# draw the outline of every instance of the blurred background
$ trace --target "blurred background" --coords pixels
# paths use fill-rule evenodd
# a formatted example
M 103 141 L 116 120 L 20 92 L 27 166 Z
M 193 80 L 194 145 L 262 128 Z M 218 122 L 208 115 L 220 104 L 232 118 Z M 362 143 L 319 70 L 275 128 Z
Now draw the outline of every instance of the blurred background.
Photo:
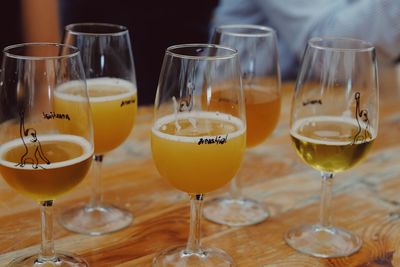
M 208 42 L 209 23 L 214 9 L 218 5 L 218 0 L 189 1 L 185 0 L 151 1 L 105 0 L 12 0 L 2 2 L 3 13 L 0 17 L 0 49 L 13 44 L 24 42 L 37 42 L 42 41 L 61 42 L 64 26 L 71 23 L 84 22 L 99 22 L 123 25 L 129 28 L 135 65 L 138 88 L 139 105 L 153 104 L 164 52 L 167 47 L 179 43 Z
M 209 41 L 209 34 L 212 29 L 212 19 L 217 17 L 216 12 L 218 5 L 224 4 L 224 8 L 229 16 L 237 23 L 243 23 L 247 21 L 256 21 L 267 26 L 275 26 L 257 17 L 256 12 L 263 12 L 259 6 L 269 7 L 280 5 L 290 18 L 304 19 L 305 14 L 315 14 L 310 11 L 313 2 L 305 2 L 302 9 L 292 1 L 288 1 L 288 5 L 278 1 L 222 0 L 179 0 L 157 1 L 101 0 L 10 0 L 2 2 L 2 14 L 0 18 L 0 49 L 12 44 L 24 42 L 37 42 L 41 41 L 56 42 L 61 42 L 64 28 L 66 24 L 81 22 L 98 22 L 118 24 L 128 27 L 130 34 L 136 71 L 138 89 L 139 105 L 148 105 L 153 104 L 163 57 L 166 47 L 181 43 L 201 43 Z M 285 44 L 292 42 L 294 37 L 286 29 L 282 20 L 290 22 L 289 19 L 272 10 L 266 9 L 276 16 L 278 42 L 283 41 L 280 45 L 281 58 L 291 56 L 293 61 L 289 66 L 292 70 L 292 75 L 285 75 L 283 71 L 283 78 L 292 80 L 296 78 L 297 67 L 301 59 L 303 46 L 298 44 L 296 56 L 289 54 L 294 52 L 286 48 Z M 394 89 L 400 91 L 400 69 L 398 63 L 396 68 L 393 62 L 379 64 L 380 73 L 379 77 L 381 92 L 389 91 Z M 389 4 L 375 2 L 359 1 L 337 1 L 347 9 L 351 8 L 365 17 L 370 18 L 360 3 L 366 4 L 371 9 L 375 9 L 374 5 L 384 6 Z M 360 25 L 354 22 L 357 16 L 344 23 L 369 36 L 373 36 L 370 26 L 358 28 Z M 391 25 L 386 36 L 391 36 L 393 41 L 400 37 L 399 25 Z M 336 23 L 343 23 L 339 15 L 336 21 L 329 17 L 322 19 L 333 27 Z M 317 31 L 309 31 L 309 35 L 322 34 Z M 375 34 L 387 30 L 375 28 Z M 382 17 L 375 17 L 375 22 L 383 21 Z M 298 22 L 291 20 L 295 25 L 304 29 Z M 324 7 L 326 2 L 315 2 Z M 398 42 L 394 45 L 392 40 L 392 47 L 399 47 Z M 400 5 L 399 3 L 389 3 L 396 7 Z M 253 10 L 247 16 L 246 9 Z M 384 11 L 391 12 L 391 7 Z M 379 11 L 370 10 L 374 14 Z M 290 36 L 284 40 L 285 34 Z M 285 64 L 280 64 L 283 70 Z M 288 6 L 291 2 L 292 9 Z M 242 15 L 241 21 L 238 15 Z

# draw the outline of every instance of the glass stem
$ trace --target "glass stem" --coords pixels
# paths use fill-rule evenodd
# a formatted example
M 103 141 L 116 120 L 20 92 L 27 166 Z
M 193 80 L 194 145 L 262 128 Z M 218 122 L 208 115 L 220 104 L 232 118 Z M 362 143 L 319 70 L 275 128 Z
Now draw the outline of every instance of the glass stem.
M 322 179 L 321 186 L 321 193 L 320 212 L 320 216 L 319 221 L 320 219 L 320 225 L 323 227 L 327 227 L 331 226 L 331 211 L 332 189 L 333 177 L 333 173 L 331 173 L 321 172 Z
M 190 203 L 191 201 L 190 210 L 190 225 L 189 236 L 186 248 L 186 253 L 201 253 L 201 247 L 200 249 L 201 241 L 201 220 L 202 214 L 203 198 L 203 194 L 190 194 Z
M 102 197 L 101 176 L 101 172 L 103 159 L 103 155 L 95 155 L 94 157 L 94 161 L 92 167 L 92 173 L 91 196 L 89 204 L 90 209 L 91 208 L 97 208 L 101 205 L 102 201 Z
M 40 201 L 41 213 L 41 249 L 37 261 L 39 263 L 52 262 L 56 262 L 57 258 L 55 254 L 53 238 L 53 203 L 52 199 L 47 201 Z
M 230 194 L 232 198 L 232 199 L 236 200 L 240 200 L 242 198 L 242 194 L 241 189 L 238 185 L 237 176 L 235 176 L 230 182 Z

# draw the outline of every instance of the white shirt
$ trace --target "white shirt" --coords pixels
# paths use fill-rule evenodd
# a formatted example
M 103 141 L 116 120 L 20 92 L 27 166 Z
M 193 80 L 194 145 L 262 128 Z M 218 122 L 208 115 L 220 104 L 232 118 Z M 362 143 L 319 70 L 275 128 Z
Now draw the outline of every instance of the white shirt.
M 371 42 L 376 48 L 380 61 L 394 62 L 400 55 L 400 0 L 221 0 L 215 11 L 212 25 L 235 24 L 257 24 L 271 27 L 277 31 L 281 70 L 283 78 L 295 78 L 301 58 L 308 40 L 312 37 L 321 36 L 336 36 L 356 38 Z

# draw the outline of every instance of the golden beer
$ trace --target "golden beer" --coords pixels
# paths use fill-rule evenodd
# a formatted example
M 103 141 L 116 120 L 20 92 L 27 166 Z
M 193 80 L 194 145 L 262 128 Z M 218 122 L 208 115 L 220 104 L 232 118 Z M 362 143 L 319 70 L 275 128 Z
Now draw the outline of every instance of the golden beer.
M 125 80 L 114 78 L 95 78 L 87 80 L 87 84 L 93 121 L 94 137 L 95 154 L 100 155 L 110 151 L 124 142 L 129 135 L 133 127 L 137 111 L 137 91 L 133 84 Z M 79 117 L 81 111 L 79 108 L 79 98 L 74 95 L 75 88 L 71 82 L 71 86 L 65 85 L 58 90 L 55 99 L 55 108 L 58 112 L 69 111 L 71 117 Z M 77 122 L 74 127 L 79 128 L 79 124 Z M 75 108 L 71 109 L 72 104 Z
M 211 112 L 191 112 L 189 113 L 181 113 L 177 115 L 171 115 L 160 118 L 155 123 L 152 130 L 151 141 L 152 152 L 154 161 L 161 175 L 167 179 L 174 186 L 180 190 L 190 193 L 205 193 L 221 187 L 233 178 L 240 166 L 244 152 L 245 146 L 245 127 L 241 120 L 226 114 Z
M 77 185 L 86 175 L 90 167 L 92 159 L 93 151 L 92 147 L 88 141 L 81 137 L 70 135 L 44 135 L 38 137 L 38 142 L 29 142 L 29 138 L 26 138 L 24 142 L 19 138 L 4 144 L 0 147 L 0 173 L 8 184 L 20 193 L 37 201 L 53 200 L 60 195 L 68 191 Z
M 359 125 L 355 119 L 339 117 L 325 116 L 320 116 L 316 117 L 311 117 L 300 120 L 296 122 L 291 131 L 291 138 L 299 155 L 307 164 L 320 171 L 336 173 L 350 168 L 362 160 L 366 155 L 370 149 L 375 139 L 375 135 L 373 129 L 365 129 L 366 125 L 361 124 Z M 361 134 L 367 138 L 358 138 Z

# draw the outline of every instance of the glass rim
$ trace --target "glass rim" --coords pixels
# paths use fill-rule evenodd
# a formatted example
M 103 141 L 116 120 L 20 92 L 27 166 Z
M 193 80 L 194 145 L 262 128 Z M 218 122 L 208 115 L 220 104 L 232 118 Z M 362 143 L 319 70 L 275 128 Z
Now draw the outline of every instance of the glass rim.
M 308 42 L 308 46 L 316 49 L 323 50 L 328 50 L 340 52 L 370 52 L 374 50 L 375 48 L 372 43 L 369 42 L 361 39 L 343 37 L 327 36 L 325 37 L 315 37 L 311 38 Z M 342 47 L 338 46 L 338 47 L 326 45 L 322 43 L 326 41 L 344 41 L 351 42 L 351 44 L 356 44 L 359 46 L 357 47 Z
M 81 22 L 79 23 L 72 23 L 65 26 L 65 30 L 72 34 L 79 35 L 101 36 L 117 36 L 126 34 L 128 32 L 128 28 L 125 26 L 117 24 L 110 23 L 88 22 Z M 95 26 L 107 28 L 111 29 L 115 29 L 115 31 L 109 30 L 111 31 L 105 32 L 98 32 L 79 30 L 75 30 L 74 28 L 78 26 L 84 27 L 91 26 Z
M 186 44 L 180 44 L 174 45 L 167 47 L 165 53 L 168 55 L 175 57 L 190 59 L 212 60 L 217 59 L 228 59 L 233 58 L 238 56 L 238 50 L 227 46 L 219 45 L 215 44 L 197 43 L 190 43 Z M 206 48 L 206 49 L 210 48 L 214 48 L 226 51 L 231 53 L 224 55 L 215 55 L 211 56 L 203 55 L 198 56 L 185 54 L 183 53 L 173 52 L 172 50 L 178 49 L 180 48 L 193 48 L 199 49 Z
M 3 49 L 3 54 L 10 58 L 30 60 L 45 60 L 52 59 L 71 58 L 76 56 L 80 54 L 80 52 L 78 48 L 74 46 L 66 44 L 49 42 L 31 42 L 27 43 L 23 43 L 15 44 L 7 46 Z M 16 53 L 11 52 L 15 49 L 21 48 L 24 47 L 50 47 L 67 48 L 68 53 L 64 54 L 52 55 L 23 55 Z
M 215 28 L 215 31 L 225 34 L 233 36 L 244 37 L 265 37 L 273 35 L 275 35 L 275 31 L 273 28 L 261 25 L 253 24 L 223 24 L 225 25 L 220 25 Z M 252 33 L 247 32 L 247 33 L 243 32 L 229 31 L 229 29 L 234 29 L 241 30 L 239 29 L 248 30 L 256 30 L 259 32 L 250 32 Z

